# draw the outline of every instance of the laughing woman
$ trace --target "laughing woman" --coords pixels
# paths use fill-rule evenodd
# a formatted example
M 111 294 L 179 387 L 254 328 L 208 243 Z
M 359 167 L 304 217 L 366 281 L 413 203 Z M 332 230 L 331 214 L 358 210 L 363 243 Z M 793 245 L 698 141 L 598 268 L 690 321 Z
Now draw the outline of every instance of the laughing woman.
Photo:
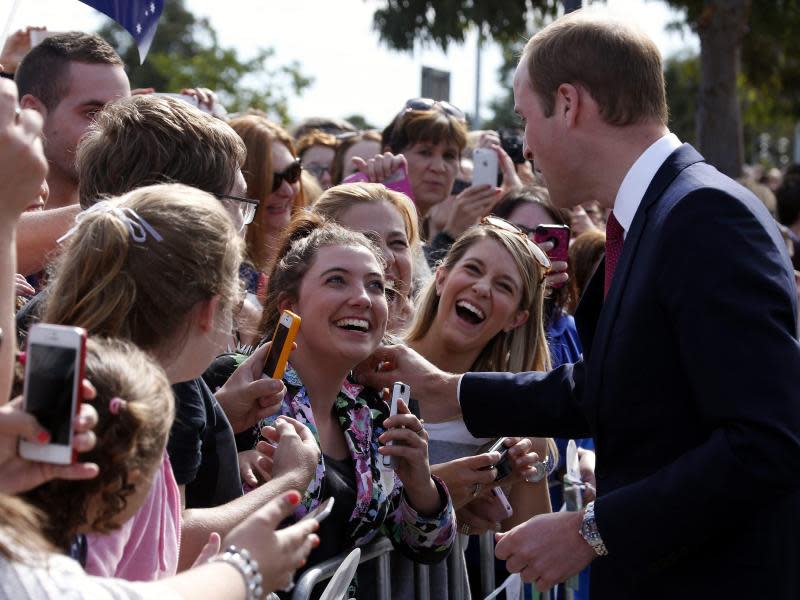
M 399 551 L 419 562 L 437 562 L 445 557 L 455 536 L 454 513 L 447 490 L 437 478 L 431 476 L 427 452 L 427 434 L 419 420 L 406 409 L 388 419 L 388 405 L 373 392 L 348 380 L 350 371 L 374 352 L 385 333 L 388 310 L 384 294 L 385 276 L 380 251 L 366 236 L 326 222 L 314 214 L 296 219 L 289 231 L 269 279 L 261 332 L 272 332 L 282 310 L 290 309 L 303 319 L 284 381 L 288 389 L 279 414 L 296 419 L 309 426 L 323 451 L 316 473 L 295 516 L 299 518 L 331 496 L 336 498 L 332 517 L 322 523 L 320 532 L 321 546 L 310 556 L 310 565 L 350 548 L 365 544 L 382 530 Z M 382 467 L 381 455 L 396 456 L 397 464 L 395 471 Z

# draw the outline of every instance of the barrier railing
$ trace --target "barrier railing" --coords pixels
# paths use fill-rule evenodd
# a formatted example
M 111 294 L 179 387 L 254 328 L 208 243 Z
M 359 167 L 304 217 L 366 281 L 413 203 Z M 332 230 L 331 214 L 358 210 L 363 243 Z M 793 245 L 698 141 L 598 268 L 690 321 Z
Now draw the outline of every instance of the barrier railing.
M 376 600 L 391 600 L 391 583 L 390 556 L 393 551 L 392 543 L 386 538 L 380 538 L 362 548 L 360 564 L 376 559 Z M 293 591 L 292 600 L 308 600 L 317 584 L 329 580 L 348 554 L 344 553 L 309 568 L 297 582 Z M 455 599 L 467 598 L 466 588 L 468 582 L 463 555 L 465 537 L 458 536 L 448 557 L 448 580 L 450 584 L 449 597 Z M 491 531 L 481 535 L 479 540 L 480 546 L 481 598 L 485 598 L 495 590 L 494 558 L 494 538 Z M 427 565 L 414 563 L 414 587 L 416 600 L 430 600 L 429 569 Z M 542 593 L 537 597 L 541 600 L 551 600 L 551 593 Z M 572 600 L 572 590 L 566 589 L 566 600 Z

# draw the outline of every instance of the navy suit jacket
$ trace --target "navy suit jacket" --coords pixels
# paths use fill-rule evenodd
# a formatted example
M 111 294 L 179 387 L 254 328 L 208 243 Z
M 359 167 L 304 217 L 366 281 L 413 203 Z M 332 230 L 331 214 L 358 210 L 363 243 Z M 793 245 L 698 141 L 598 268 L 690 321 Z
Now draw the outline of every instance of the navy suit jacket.
M 576 318 L 585 349 L 584 361 L 543 374 L 466 374 L 460 386 L 460 400 L 466 424 L 474 436 L 515 435 L 594 438 L 597 451 L 597 525 L 610 554 L 592 564 L 592 598 L 710 598 L 737 597 L 800 598 L 800 346 L 795 338 L 797 309 L 793 275 L 784 243 L 770 215 L 754 196 L 704 162 L 696 150 L 685 144 L 670 156 L 652 180 L 628 232 L 607 299 L 601 303 L 603 270 L 599 268 Z

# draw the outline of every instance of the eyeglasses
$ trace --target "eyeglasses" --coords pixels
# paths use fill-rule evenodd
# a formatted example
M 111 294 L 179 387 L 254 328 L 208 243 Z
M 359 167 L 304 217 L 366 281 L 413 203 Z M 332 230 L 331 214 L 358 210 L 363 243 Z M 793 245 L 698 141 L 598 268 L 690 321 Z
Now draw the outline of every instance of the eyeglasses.
M 321 179 L 325 173 L 330 173 L 332 168 L 328 165 L 324 165 L 316 163 L 310 163 L 308 164 L 302 164 L 303 168 L 316 178 L 317 180 L 321 180 Z
M 462 110 L 446 101 L 441 101 L 428 98 L 414 98 L 407 101 L 404 107 L 406 111 L 428 111 L 438 107 L 446 114 L 452 116 L 461 121 L 466 121 L 466 115 Z
M 287 183 L 292 184 L 297 183 L 300 179 L 303 169 L 300 158 L 297 158 L 281 172 L 277 172 L 273 173 L 272 193 L 276 192 L 281 186 L 284 179 Z
M 217 199 L 227 199 L 236 201 L 240 203 L 239 210 L 243 220 L 243 225 L 249 225 L 253 221 L 259 204 L 258 200 L 227 194 L 216 194 Z
M 512 223 L 502 218 L 490 215 L 483 218 L 480 223 L 483 226 L 489 227 L 517 235 L 525 239 L 535 259 L 542 267 L 545 271 L 549 271 L 551 267 L 551 261 L 541 248 L 532 241 L 524 231 Z

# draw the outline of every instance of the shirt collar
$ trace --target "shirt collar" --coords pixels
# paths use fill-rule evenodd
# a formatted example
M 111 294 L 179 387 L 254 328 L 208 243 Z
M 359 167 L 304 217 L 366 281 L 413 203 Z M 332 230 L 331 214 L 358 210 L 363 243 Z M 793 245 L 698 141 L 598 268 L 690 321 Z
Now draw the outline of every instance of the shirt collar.
M 669 133 L 660 138 L 645 150 L 631 167 L 623 180 L 616 197 L 613 210 L 614 215 L 627 234 L 632 224 L 635 214 L 648 187 L 659 169 L 669 156 L 682 144 L 675 134 Z

